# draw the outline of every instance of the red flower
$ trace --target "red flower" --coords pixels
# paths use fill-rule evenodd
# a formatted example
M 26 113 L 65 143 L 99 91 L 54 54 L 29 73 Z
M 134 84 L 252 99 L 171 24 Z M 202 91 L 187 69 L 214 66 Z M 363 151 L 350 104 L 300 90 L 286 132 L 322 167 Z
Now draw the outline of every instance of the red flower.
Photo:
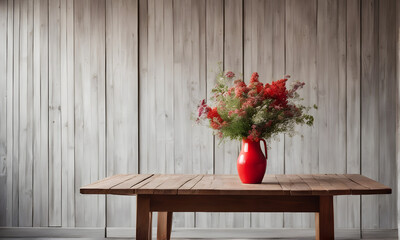
M 207 117 L 209 120 L 210 118 L 210 124 L 213 129 L 219 129 L 223 126 L 224 122 L 220 115 L 219 115 L 218 111 L 216 107 L 214 107 L 208 112 Z
M 282 108 L 286 108 L 287 106 L 287 102 L 288 92 L 286 89 L 286 83 L 287 79 L 282 79 L 277 81 L 273 81 L 271 85 L 270 84 L 266 84 L 264 90 L 264 97 L 267 98 L 271 99 L 275 99 L 275 101 L 271 104 L 271 108 L 272 107 L 278 106 Z
M 251 77 L 250 82 L 251 83 L 258 82 L 259 74 L 256 72 L 254 72 Z

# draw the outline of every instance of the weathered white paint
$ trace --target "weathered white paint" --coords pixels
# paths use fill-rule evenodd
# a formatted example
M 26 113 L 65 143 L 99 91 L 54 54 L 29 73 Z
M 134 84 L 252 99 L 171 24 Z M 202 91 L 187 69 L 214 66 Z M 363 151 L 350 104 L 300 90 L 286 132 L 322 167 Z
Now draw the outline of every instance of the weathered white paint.
M 295 80 L 306 81 L 306 87 L 303 91 L 306 103 L 317 103 L 320 110 L 313 112 L 317 120 L 313 128 L 298 128 L 304 136 L 282 137 L 279 142 L 271 143 L 267 173 L 311 173 L 322 172 L 362 173 L 393 187 L 394 193 L 389 196 L 340 197 L 336 201 L 336 226 L 340 228 L 396 228 L 396 142 L 395 138 L 396 118 L 396 56 L 399 36 L 394 23 L 399 14 L 395 7 L 398 1 L 322 0 L 301 1 L 295 0 L 166 0 L 106 0 L 0 0 L 0 106 L 0 188 L 7 194 L 0 196 L 0 226 L 15 226 L 104 227 L 133 227 L 135 222 L 134 212 L 135 204 L 134 198 L 114 197 L 90 196 L 79 195 L 80 186 L 108 175 L 127 172 L 158 173 L 236 173 L 236 159 L 240 143 L 218 144 L 218 139 L 211 136 L 211 131 L 194 125 L 190 118 L 200 99 L 210 97 L 218 61 L 226 68 L 243 74 L 246 82 L 253 71 L 258 71 L 264 82 L 278 79 L 287 72 Z M 174 216 L 174 227 L 252 227 L 256 228 L 313 227 L 314 218 L 312 214 L 185 213 Z
M 105 104 L 105 18 L 105 0 L 76 0 L 74 3 L 74 23 L 75 33 L 74 38 L 75 52 L 74 72 L 75 84 L 75 185 L 75 226 L 80 227 L 105 226 L 105 196 L 99 196 L 81 195 L 78 190 L 81 186 L 105 177 L 105 154 L 106 150 L 105 139 L 105 127 L 106 123 Z
M 7 34 L 7 1 L 2 0 L 4 1 L 0 1 L 0 32 L 5 33 L 0 35 L 0 192 L 5 193 L 7 192 L 7 88 L 8 83 L 7 80 Z M 0 225 L 4 226 L 6 225 L 7 209 L 7 194 L 2 194 L 0 197 Z
M 119 173 L 138 173 L 138 167 L 138 76 L 138 27 L 137 22 L 138 1 L 124 0 L 108 0 L 106 3 L 106 57 L 106 71 L 107 124 L 107 177 Z M 113 195 L 107 196 L 107 226 L 111 227 L 122 226 L 135 226 L 135 209 L 136 203 L 134 198 Z M 131 24 L 126 25 L 127 21 Z
M 362 228 L 366 229 L 383 227 L 392 228 L 396 227 L 396 220 L 393 212 L 396 212 L 396 205 L 395 200 L 397 196 L 396 185 L 395 156 L 395 137 L 394 130 L 396 126 L 395 105 L 395 90 L 396 84 L 395 79 L 396 67 L 387 63 L 392 62 L 396 62 L 396 43 L 394 18 L 396 20 L 395 1 L 363 1 L 361 5 L 362 16 L 361 73 L 361 173 L 394 188 L 391 196 L 362 196 Z
M 33 100 L 34 104 L 34 144 L 33 148 L 34 154 L 33 177 L 33 226 L 41 227 L 45 227 L 49 225 L 49 213 L 48 194 L 49 190 L 48 173 L 48 131 L 49 127 L 48 122 L 48 74 L 48 33 L 49 29 L 48 20 L 48 10 L 49 4 L 47 0 L 35 0 L 34 7 L 34 31 L 33 35 L 34 39 L 34 64 L 33 68 L 34 88 Z
M 318 104 L 318 85 L 316 64 L 317 62 L 317 1 L 299 0 L 288 0 L 286 3 L 286 38 L 285 42 L 286 46 L 286 72 L 290 74 L 293 80 L 300 80 L 305 82 L 305 86 L 300 93 L 304 98 L 304 104 L 308 105 L 313 104 Z M 319 142 L 318 133 L 319 120 L 317 118 L 313 127 L 302 126 L 296 129 L 302 134 L 291 138 L 285 135 L 285 173 L 289 174 L 294 173 L 314 173 L 319 172 L 318 159 Z M 284 227 L 312 227 L 314 224 L 314 214 L 300 213 L 302 214 L 284 214 Z M 319 112 L 312 110 L 311 112 L 315 117 L 319 116 Z M 320 106 L 321 109 L 326 106 Z

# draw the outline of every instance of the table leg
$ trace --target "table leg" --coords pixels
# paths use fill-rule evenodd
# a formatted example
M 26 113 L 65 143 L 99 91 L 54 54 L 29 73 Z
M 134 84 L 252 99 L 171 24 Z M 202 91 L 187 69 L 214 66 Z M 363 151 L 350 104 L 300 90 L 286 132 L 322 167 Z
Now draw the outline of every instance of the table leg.
M 157 235 L 157 239 L 160 240 L 170 240 L 172 224 L 172 219 L 173 213 L 171 212 L 158 212 L 158 216 Z
M 334 223 L 333 202 L 333 196 L 320 196 L 319 201 L 319 212 L 317 212 L 315 216 L 316 234 L 316 239 L 319 240 L 329 240 L 334 239 Z
M 152 236 L 152 213 L 150 210 L 150 197 L 146 196 L 137 195 L 137 210 L 136 231 L 136 239 L 146 239 L 151 240 Z

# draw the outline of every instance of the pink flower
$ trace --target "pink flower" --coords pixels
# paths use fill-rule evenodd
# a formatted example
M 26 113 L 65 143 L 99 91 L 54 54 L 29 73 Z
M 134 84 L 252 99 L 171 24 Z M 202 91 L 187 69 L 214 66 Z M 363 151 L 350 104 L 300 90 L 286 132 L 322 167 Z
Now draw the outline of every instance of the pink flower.
M 257 130 L 255 125 L 252 125 L 252 129 L 250 131 L 249 129 L 249 134 L 248 138 L 249 140 L 258 141 L 260 136 L 260 132 L 258 131 Z
M 231 79 L 236 75 L 231 71 L 227 71 L 229 72 L 226 72 L 225 76 L 230 79 Z

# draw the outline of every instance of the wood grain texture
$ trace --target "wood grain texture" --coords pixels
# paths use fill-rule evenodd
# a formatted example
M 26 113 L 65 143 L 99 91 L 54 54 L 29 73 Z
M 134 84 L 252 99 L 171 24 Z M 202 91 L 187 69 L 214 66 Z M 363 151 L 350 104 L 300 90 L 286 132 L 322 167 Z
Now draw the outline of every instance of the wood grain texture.
M 33 88 L 32 83 L 33 38 L 33 5 L 31 1 L 20 1 L 20 47 L 19 52 L 20 56 L 19 61 L 19 101 L 18 110 L 20 111 L 19 116 L 19 142 L 20 146 L 18 150 L 19 152 L 18 179 L 19 186 L 18 191 L 18 208 L 19 220 L 18 222 L 19 226 L 32 226 L 32 193 L 33 189 L 32 182 L 32 168 L 33 164 L 32 143 L 32 105 L 33 101 L 31 101 Z
M 362 173 L 395 189 L 397 185 L 395 177 L 396 141 L 396 92 L 396 52 L 398 48 L 398 25 L 394 24 L 399 15 L 395 8 L 399 1 L 321 0 L 302 1 L 252 0 L 178 0 L 90 1 L 58 0 L 0 0 L 0 9 L 0 87 L 0 186 L 5 192 L 0 198 L 0 226 L 102 226 L 106 215 L 103 198 L 81 196 L 78 191 L 82 185 L 115 173 L 163 173 L 204 174 L 219 173 L 236 174 L 236 161 L 239 144 L 230 143 L 220 148 L 208 129 L 194 125 L 190 117 L 200 99 L 209 97 L 218 63 L 243 74 L 247 80 L 252 71 L 258 71 L 265 81 L 276 79 L 288 72 L 294 80 L 307 81 L 302 93 L 308 103 L 317 103 L 320 110 L 312 112 L 317 121 L 313 128 L 298 128 L 301 134 L 293 139 L 284 136 L 279 143 L 271 143 L 267 171 L 274 174 L 287 173 Z M 340 228 L 396 228 L 396 189 L 392 195 L 373 197 L 346 196 L 335 198 L 336 225 Z M 252 214 L 189 213 L 185 215 L 177 214 L 173 221 L 180 226 L 211 227 L 313 227 L 313 216 L 284 214 Z M 111 214 L 113 201 L 109 198 L 108 225 L 133 225 L 135 220 L 131 213 L 125 212 L 126 217 L 118 218 Z M 304 178 L 310 187 L 325 193 L 330 184 L 316 185 L 314 178 Z M 126 195 L 149 183 L 149 179 L 141 179 Z M 191 188 L 203 178 L 198 176 L 182 185 Z M 342 188 L 355 186 L 353 181 L 340 179 Z M 365 194 L 365 188 L 356 184 L 358 194 Z M 132 199 L 123 203 L 130 206 L 136 202 Z M 133 178 L 124 184 L 134 183 L 137 179 Z M 115 188 L 114 193 L 120 194 L 122 190 Z M 271 183 L 277 178 L 268 177 Z
M 206 97 L 210 98 L 212 95 L 211 89 L 215 86 L 215 79 L 218 69 L 218 64 L 223 64 L 224 46 L 224 0 L 206 0 L 205 4 L 206 6 L 206 28 L 205 26 L 206 32 L 206 74 Z M 212 135 L 212 130 L 203 128 L 204 134 L 208 134 L 207 140 L 207 147 L 211 147 L 213 149 L 209 158 L 211 161 L 201 161 L 200 166 L 200 173 L 205 173 L 210 174 L 215 173 L 215 161 L 214 150 L 218 140 L 215 136 Z M 204 228 L 212 226 L 214 220 L 218 218 L 214 213 L 196 213 L 196 227 Z
M 346 16 L 347 24 L 346 28 L 347 33 L 346 46 L 346 110 L 347 121 L 346 132 L 346 160 L 347 173 L 360 173 L 361 155 L 361 140 L 360 136 L 361 126 L 360 111 L 361 97 L 360 93 L 361 75 L 360 69 L 361 63 L 360 59 L 361 47 L 360 30 L 361 32 L 361 21 L 360 0 L 351 0 L 347 2 L 347 12 Z M 360 202 L 361 198 L 357 196 L 358 197 L 347 197 L 347 228 L 360 228 Z
M 400 120 L 400 46 L 400 13 L 399 15 L 400 7 L 400 2 L 398 1 L 396 2 L 397 16 L 397 49 L 397 85 L 396 90 L 397 88 L 396 111 L 396 117 L 397 115 L 396 124 L 396 153 L 397 173 L 397 177 L 400 173 Z M 399 229 L 400 223 L 400 212 L 398 207 L 397 212 L 397 229 Z M 397 180 L 397 190 L 399 193 L 400 183 L 400 178 L 398 177 Z M 400 206 L 400 198 L 397 198 L 397 205 Z
M 0 192 L 7 193 L 7 127 L 7 87 L 8 83 L 7 78 L 7 22 L 8 14 L 7 1 L 2 0 L 4 1 L 0 1 L 0 34 L 0 55 Z M 6 226 L 7 210 L 7 194 L 2 194 L 0 197 L 0 226 Z
M 107 89 L 106 87 L 107 105 L 107 175 L 126 173 L 138 173 L 138 109 L 139 105 L 138 100 L 138 12 L 138 1 L 115 0 L 106 2 L 106 55 Z M 113 196 L 107 197 L 107 226 L 112 227 L 133 227 L 135 223 L 134 211 L 124 211 L 124 209 L 134 209 L 135 199 Z M 125 25 L 128 20 L 129 25 Z
M 12 65 L 13 77 L 13 89 L 12 93 L 13 101 L 12 111 L 13 115 L 13 136 L 12 141 L 13 139 L 12 147 L 13 145 L 12 154 L 12 178 L 10 186 L 12 190 L 12 199 L 13 203 L 11 207 L 12 211 L 12 219 L 11 226 L 19 226 L 19 217 L 18 202 L 19 196 L 18 192 L 19 186 L 19 172 L 18 168 L 19 162 L 19 111 L 19 86 L 19 59 L 20 55 L 19 52 L 20 36 L 19 32 L 20 22 L 20 0 L 14 1 L 13 18 L 13 36 L 14 40 L 13 49 L 13 61 Z
M 139 56 L 140 76 L 140 107 L 142 114 L 140 114 L 141 129 L 140 130 L 140 159 L 142 159 L 140 167 L 141 173 L 155 172 L 162 173 L 173 173 L 174 171 L 174 107 L 174 82 L 173 59 L 174 55 L 173 28 L 173 4 L 172 0 L 164 1 L 144 1 L 139 4 L 144 14 L 139 14 L 140 20 L 140 37 L 139 41 L 140 49 Z M 154 148 L 159 149 L 154 152 Z
M 49 70 L 48 66 L 49 58 L 48 52 L 49 26 L 48 22 L 49 18 L 49 4 L 47 0 L 34 0 L 34 30 L 33 34 L 34 40 L 34 47 L 33 51 L 34 56 L 33 77 L 34 90 L 33 97 L 34 123 L 33 127 L 34 133 L 34 141 L 33 150 L 34 154 L 33 177 L 33 226 L 40 227 L 45 227 L 49 225 L 49 188 L 48 141 L 48 120 L 49 116 L 48 101 L 49 96 L 48 89 L 49 75 L 48 77 Z
M 13 146 L 14 141 L 13 134 L 14 130 L 13 111 L 13 104 L 14 100 L 13 93 L 13 81 L 14 83 L 13 74 L 14 73 L 13 66 L 14 42 L 14 3 L 12 0 L 8 0 L 7 3 L 7 55 L 6 62 L 7 70 L 6 68 L 7 78 L 7 118 L 6 122 L 7 126 L 7 160 L 6 164 L 7 168 L 6 189 L 7 196 L 6 203 L 6 219 L 5 226 L 13 226 L 13 187 L 12 183 L 14 178 L 13 169 L 13 153 L 14 155 Z
M 379 176 L 379 181 L 389 186 L 395 186 L 397 181 L 393 176 L 396 176 L 396 164 L 393 160 L 396 156 L 396 137 L 394 133 L 396 126 L 396 107 L 394 103 L 396 102 L 396 66 L 387 63 L 396 62 L 396 48 L 398 47 L 396 39 L 396 24 L 394 24 L 396 18 L 396 14 L 400 14 L 396 10 L 396 0 L 390 0 L 388 1 L 380 1 L 379 5 L 379 82 L 378 88 L 379 90 Z M 390 197 L 379 197 L 379 201 L 381 205 L 379 214 L 379 224 L 378 228 L 396 228 L 396 217 L 395 212 L 397 207 L 395 202 L 397 195 L 397 190 L 395 187 L 393 193 Z
M 74 96 L 75 92 L 74 71 L 74 15 L 73 11 L 74 7 L 74 0 L 61 0 L 60 5 L 60 39 L 61 87 L 61 143 L 61 220 L 61 226 L 66 227 L 75 227 L 75 190 L 74 186 L 75 178 L 75 135 Z
M 319 145 L 318 156 L 319 162 L 318 164 L 320 173 L 346 173 L 346 113 L 346 39 L 347 35 L 346 28 L 346 1 L 340 1 L 318 0 L 317 19 L 317 61 L 318 91 L 318 104 L 319 108 L 317 113 Z M 347 228 L 347 198 L 337 198 L 333 200 L 339 207 L 335 208 L 335 220 L 336 226 Z
M 49 64 L 49 77 L 49 226 L 61 226 L 61 196 L 62 178 L 61 180 L 62 172 L 62 151 L 61 147 L 62 135 L 61 110 L 61 79 L 63 74 L 61 72 L 61 0 L 53 0 L 49 2 Z
M 387 23 L 396 20 L 395 1 L 385 1 L 381 2 L 369 1 L 363 1 L 361 5 L 362 19 L 361 74 L 362 83 L 361 86 L 361 138 L 364 140 L 361 142 L 362 166 L 362 174 L 373 179 L 379 180 L 388 185 L 393 186 L 397 183 L 390 176 L 395 175 L 394 162 L 389 160 L 395 158 L 395 136 L 392 131 L 395 129 L 395 105 L 388 105 L 387 102 L 395 102 L 395 76 L 396 72 L 395 67 L 386 64 L 386 60 L 395 61 L 395 54 L 396 44 L 395 37 L 391 36 L 395 33 L 395 25 Z M 382 226 L 394 227 L 395 216 L 392 214 L 395 208 L 393 204 L 396 204 L 389 198 L 372 196 L 362 197 L 363 220 L 362 225 L 363 229 L 372 228 L 378 228 Z M 376 202 L 380 203 L 381 207 L 376 206 Z M 397 195 L 395 191 L 393 196 Z
M 287 0 L 285 5 L 286 37 L 285 41 L 286 47 L 286 52 L 285 56 L 286 60 L 286 72 L 290 74 L 293 80 L 305 81 L 305 87 L 299 92 L 304 98 L 303 104 L 308 105 L 318 104 L 318 98 L 317 71 L 316 67 L 317 57 L 317 1 L 307 1 Z M 296 129 L 301 134 L 291 138 L 285 135 L 285 173 L 291 174 L 312 173 L 318 172 L 319 164 L 318 151 L 319 147 L 318 130 L 318 120 L 316 120 L 313 127 L 297 127 Z M 314 216 L 307 214 L 296 214 L 298 215 L 285 214 L 284 219 L 284 227 L 312 227 L 314 223 Z M 315 110 L 309 112 L 316 117 L 318 113 Z
M 105 205 L 104 196 L 84 196 L 79 193 L 79 186 L 104 178 L 105 171 L 105 91 L 105 1 L 90 0 L 74 1 L 74 23 L 75 33 L 74 37 L 75 51 L 74 75 L 75 79 L 75 193 L 75 225 L 81 227 L 100 227 L 105 225 Z
M 199 100 L 207 97 L 206 79 L 205 30 L 206 23 L 205 18 L 206 14 L 205 10 L 206 4 L 206 0 L 192 1 L 175 0 L 173 3 L 173 63 L 174 82 L 173 111 L 174 141 L 174 173 L 199 173 L 201 170 L 201 162 L 206 161 L 208 166 L 212 165 L 212 158 L 213 150 L 210 141 L 210 137 L 202 127 L 194 124 L 190 117 L 197 107 Z M 195 218 L 193 213 L 185 213 L 184 216 L 177 214 L 173 217 L 174 226 L 181 227 L 185 227 L 194 226 L 194 220 Z
M 261 184 L 242 184 L 237 175 L 207 175 L 185 174 L 159 174 L 155 175 L 147 174 L 119 174 L 100 180 L 80 188 L 81 194 L 108 194 L 131 195 L 135 194 L 146 195 L 253 195 L 291 195 L 295 196 L 304 195 L 340 195 L 363 194 L 390 194 L 392 189 L 378 182 L 358 174 L 315 174 L 305 175 L 301 174 L 295 175 L 266 175 Z
M 264 1 L 253 0 L 244 2 L 244 79 L 247 84 L 252 73 L 257 70 L 263 83 L 269 82 L 280 79 L 285 75 L 285 31 L 285 2 L 272 0 Z M 277 139 L 273 140 L 268 143 L 268 147 L 267 174 L 282 174 L 284 171 L 284 136 L 282 135 Z M 261 228 L 259 227 L 269 226 L 273 228 L 278 228 L 283 227 L 283 214 L 277 213 L 272 214 L 268 213 L 251 213 L 251 227 Z
M 243 0 L 225 0 L 224 4 L 224 54 L 223 69 L 235 72 L 239 79 L 243 79 L 244 66 L 243 45 L 243 32 L 244 34 L 243 25 Z M 240 142 L 236 141 L 230 141 L 225 143 L 217 144 L 220 140 L 216 138 L 215 151 L 215 173 L 220 174 L 228 174 L 237 173 L 236 167 L 237 157 L 240 150 Z M 215 216 L 213 227 L 226 227 L 230 228 L 235 227 L 250 227 L 250 214 L 246 213 L 223 213 Z

